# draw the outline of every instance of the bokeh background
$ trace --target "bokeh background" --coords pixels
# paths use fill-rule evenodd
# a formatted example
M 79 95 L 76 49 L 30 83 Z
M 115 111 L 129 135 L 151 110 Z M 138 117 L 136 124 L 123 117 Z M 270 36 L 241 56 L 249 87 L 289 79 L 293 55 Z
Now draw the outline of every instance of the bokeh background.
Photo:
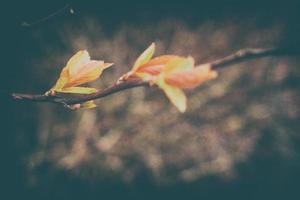
M 291 1 L 277 3 L 273 1 L 258 1 L 240 2 L 230 1 L 138 2 L 70 1 L 26 2 L 9 2 L 3 13 L 3 60 L 1 78 L 1 143 L 2 149 L 1 174 L 1 193 L 2 199 L 180 199 L 289 199 L 296 198 L 300 175 L 299 100 L 299 57 L 270 57 L 234 65 L 219 71 L 219 77 L 195 89 L 186 91 L 188 98 L 188 111 L 181 115 L 168 101 L 161 91 L 155 88 L 137 88 L 112 95 L 97 101 L 98 108 L 90 110 L 72 111 L 57 105 L 13 101 L 6 95 L 12 92 L 43 93 L 53 85 L 66 61 L 78 50 L 87 49 L 93 58 L 116 63 L 113 67 L 105 71 L 101 78 L 90 85 L 100 88 L 108 86 L 130 69 L 135 59 L 153 41 L 157 46 L 156 55 L 165 54 L 192 55 L 199 64 L 220 58 L 240 49 L 250 47 L 268 47 L 286 45 L 296 49 L 299 43 L 299 3 Z

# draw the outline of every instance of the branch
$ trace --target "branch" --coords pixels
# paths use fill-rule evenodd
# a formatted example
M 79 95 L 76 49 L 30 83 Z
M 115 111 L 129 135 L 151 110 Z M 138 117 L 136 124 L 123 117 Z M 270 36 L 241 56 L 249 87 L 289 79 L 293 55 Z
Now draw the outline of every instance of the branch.
M 12 97 L 17 100 L 22 100 L 38 102 L 48 102 L 60 104 L 65 105 L 69 105 L 86 102 L 86 101 L 91 100 L 102 98 L 109 95 L 128 89 L 136 87 L 145 86 L 149 84 L 137 79 L 133 80 L 126 81 L 124 82 L 116 83 L 111 86 L 92 94 L 84 95 L 72 94 L 58 93 L 52 96 L 44 95 L 18 94 L 16 93 L 12 94 Z M 254 48 L 244 49 L 238 51 L 230 55 L 220 59 L 207 63 L 211 65 L 213 69 L 218 69 L 222 68 L 243 62 L 259 58 L 270 56 L 290 56 L 294 55 L 299 54 L 299 50 L 292 48 L 288 48 L 282 47 L 284 48 L 274 48 L 258 49 Z
M 40 102 L 49 102 L 58 104 L 69 105 L 86 102 L 87 101 L 102 98 L 109 95 L 116 93 L 123 90 L 129 89 L 135 87 L 145 86 L 149 84 L 148 83 L 135 79 L 137 80 L 132 80 L 124 82 L 118 83 L 92 94 L 86 95 L 74 94 L 58 93 L 57 91 L 55 95 L 53 95 L 49 96 L 44 94 L 42 95 L 21 94 L 17 93 L 13 93 L 12 96 L 14 99 L 19 100 L 31 101 Z
M 283 47 L 281 48 L 267 48 L 263 49 L 257 48 L 253 48 L 243 49 L 223 58 L 210 62 L 212 68 L 217 69 L 225 67 L 243 62 L 259 58 L 270 56 L 292 56 L 300 53 L 298 48 L 293 48 Z

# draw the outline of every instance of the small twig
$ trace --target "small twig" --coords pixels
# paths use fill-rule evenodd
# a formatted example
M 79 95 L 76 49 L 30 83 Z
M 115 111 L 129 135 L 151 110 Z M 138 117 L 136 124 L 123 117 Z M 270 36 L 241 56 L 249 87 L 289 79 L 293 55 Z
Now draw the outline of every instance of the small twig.
M 12 94 L 12 97 L 17 100 L 24 100 L 38 102 L 48 102 L 60 104 L 65 105 L 71 105 L 105 97 L 106 96 L 131 88 L 143 86 L 147 86 L 149 84 L 138 79 L 126 81 L 125 82 L 117 83 L 111 86 L 92 94 L 84 95 L 77 95 L 71 94 L 57 93 L 54 95 L 42 95 L 20 94 L 15 94 L 17 93 Z M 266 49 L 243 49 L 236 52 L 226 57 L 207 63 L 205 63 L 211 65 L 213 69 L 218 69 L 239 63 L 246 61 L 264 57 L 271 56 L 288 56 L 292 55 L 299 54 L 299 49 L 279 48 L 268 48 Z
M 217 69 L 231 65 L 232 65 L 250 60 L 270 56 L 291 56 L 297 54 L 299 54 L 299 49 L 293 48 L 281 47 L 283 48 L 264 48 L 266 49 L 253 48 L 243 49 L 223 58 L 210 62 L 212 68 Z
M 70 13 L 73 14 L 74 12 L 74 11 L 71 6 L 70 4 L 66 4 L 65 6 L 61 8 L 50 14 L 49 15 L 37 20 L 30 23 L 26 22 L 27 21 L 22 22 L 21 26 L 25 27 L 29 27 L 39 24 L 48 20 L 54 17 L 59 14 L 64 12 L 65 10 L 69 9 Z

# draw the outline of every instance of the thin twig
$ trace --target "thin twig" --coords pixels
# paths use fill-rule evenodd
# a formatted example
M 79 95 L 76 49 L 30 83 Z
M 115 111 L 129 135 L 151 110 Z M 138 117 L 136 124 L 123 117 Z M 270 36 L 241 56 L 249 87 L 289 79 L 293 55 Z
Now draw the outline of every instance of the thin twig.
M 283 48 L 264 48 L 266 49 L 253 48 L 243 49 L 223 58 L 210 62 L 212 68 L 217 69 L 228 66 L 255 59 L 270 56 L 291 56 L 297 54 L 299 54 L 299 49 L 293 48 L 281 47 Z
M 37 20 L 30 23 L 26 22 L 27 21 L 22 22 L 21 26 L 28 27 L 29 27 L 39 24 L 48 20 L 62 13 L 66 10 L 69 9 L 71 14 L 73 14 L 74 11 L 73 10 L 70 4 L 66 4 L 65 6 L 61 8 L 50 14 L 49 15 Z
M 111 86 L 92 94 L 84 95 L 78 95 L 59 93 L 50 96 L 48 95 L 17 94 L 17 93 L 12 94 L 13 98 L 17 100 L 23 100 L 39 102 L 48 102 L 60 104 L 65 105 L 71 105 L 105 97 L 106 96 L 131 88 L 143 86 L 147 86 L 149 84 L 137 79 L 133 79 L 135 80 L 131 80 L 119 83 L 116 83 Z M 243 49 L 223 58 L 207 63 L 205 63 L 211 65 L 213 69 L 219 69 L 246 61 L 269 56 L 289 56 L 299 54 L 299 49 L 279 48 L 274 48 L 258 49 L 254 48 L 252 49 Z

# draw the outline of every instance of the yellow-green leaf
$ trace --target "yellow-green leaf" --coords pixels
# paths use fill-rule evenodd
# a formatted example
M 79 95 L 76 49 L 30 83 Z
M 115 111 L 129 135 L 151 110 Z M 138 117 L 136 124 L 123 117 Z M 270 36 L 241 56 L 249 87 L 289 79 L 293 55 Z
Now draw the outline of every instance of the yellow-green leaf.
M 96 105 L 94 101 L 92 100 L 90 101 L 88 101 L 84 103 L 82 103 L 80 108 L 83 108 L 88 109 L 96 107 Z
M 186 104 L 187 100 L 185 95 L 183 91 L 179 88 L 171 86 L 165 83 L 162 76 L 160 76 L 156 81 L 156 83 L 164 92 L 173 105 L 181 112 L 185 112 L 186 108 Z
M 147 82 L 151 81 L 154 77 L 155 76 L 150 75 L 152 74 L 144 73 L 135 73 L 135 75 L 144 81 Z
M 66 93 L 70 93 L 85 94 L 89 94 L 97 92 L 97 89 L 88 87 L 67 87 L 69 88 L 64 88 L 60 91 L 58 92 Z
M 190 56 L 186 58 L 182 57 L 179 57 L 172 59 L 167 63 L 165 69 L 164 67 L 163 73 L 181 72 L 185 71 L 189 71 L 193 69 L 194 67 L 194 59 Z
M 169 99 L 177 109 L 181 112 L 185 112 L 186 108 L 186 97 L 184 93 L 181 89 L 171 86 L 170 86 L 166 84 L 164 88 L 163 89 L 165 93 Z
M 69 74 L 67 68 L 63 68 L 62 72 L 61 72 L 60 76 L 55 85 L 52 89 L 52 90 L 57 91 L 61 90 L 65 85 L 68 82 L 69 78 Z
M 71 57 L 67 63 L 66 67 L 68 70 L 70 74 L 70 76 L 75 76 L 73 75 L 77 74 L 81 67 L 82 66 L 90 61 L 90 57 L 88 52 L 85 50 L 81 50 L 83 51 L 78 51 L 75 55 Z
M 155 45 L 153 42 L 138 58 L 135 62 L 134 66 L 133 67 L 132 71 L 136 71 L 140 66 L 148 62 L 152 57 L 154 53 L 155 49 Z

